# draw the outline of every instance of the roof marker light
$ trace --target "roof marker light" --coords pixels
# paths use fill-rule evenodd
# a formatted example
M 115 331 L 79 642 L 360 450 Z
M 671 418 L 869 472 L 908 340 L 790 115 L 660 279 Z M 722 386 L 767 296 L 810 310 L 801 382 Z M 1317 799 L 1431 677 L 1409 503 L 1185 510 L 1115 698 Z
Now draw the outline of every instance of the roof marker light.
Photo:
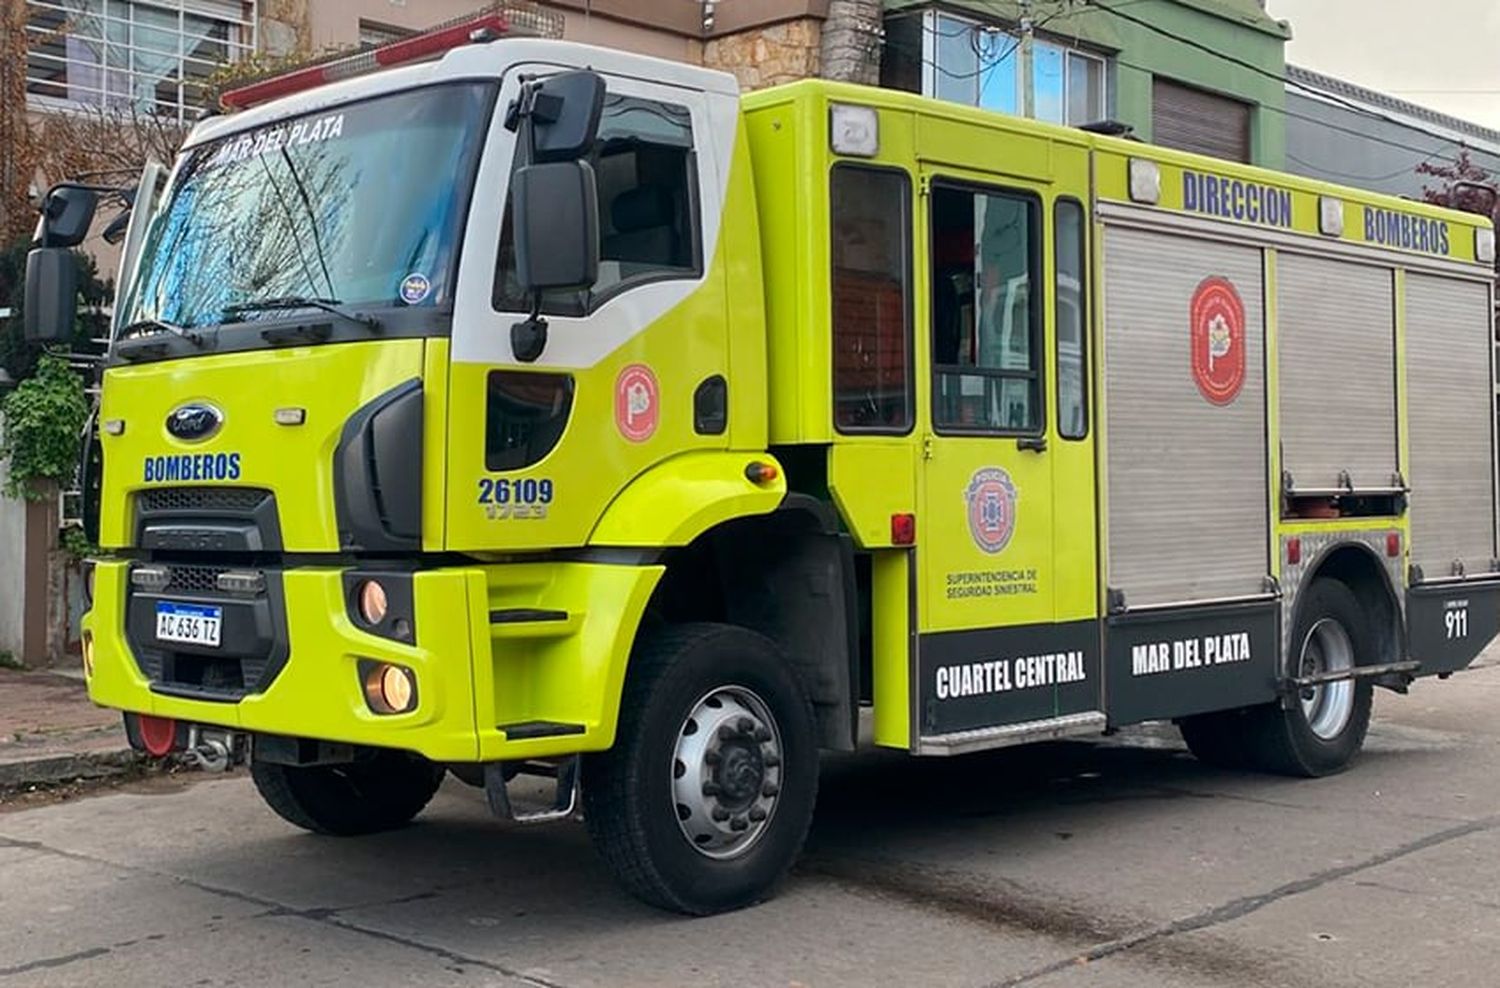
M 1342 200 L 1337 197 L 1329 196 L 1320 196 L 1319 203 L 1320 230 L 1323 235 L 1338 237 L 1342 236 L 1344 232 L 1344 205 Z
M 369 73 L 383 68 L 427 59 L 474 42 L 490 41 L 510 32 L 508 17 L 500 13 L 488 13 L 478 17 L 469 15 L 420 34 L 398 40 L 379 47 L 268 78 L 226 91 L 219 100 L 227 108 L 237 110 L 339 80 Z
M 830 109 L 830 143 L 833 151 L 839 154 L 863 157 L 874 157 L 879 152 L 879 126 L 878 115 L 874 107 L 842 104 L 831 104 Z
M 1494 229 L 1482 228 L 1475 231 L 1475 256 L 1477 261 L 1488 264 L 1494 264 L 1496 256 L 1496 238 Z
M 1132 201 L 1152 205 L 1159 204 L 1161 196 L 1161 176 L 1159 167 L 1155 162 L 1144 159 L 1134 158 L 1129 161 L 1129 193 Z

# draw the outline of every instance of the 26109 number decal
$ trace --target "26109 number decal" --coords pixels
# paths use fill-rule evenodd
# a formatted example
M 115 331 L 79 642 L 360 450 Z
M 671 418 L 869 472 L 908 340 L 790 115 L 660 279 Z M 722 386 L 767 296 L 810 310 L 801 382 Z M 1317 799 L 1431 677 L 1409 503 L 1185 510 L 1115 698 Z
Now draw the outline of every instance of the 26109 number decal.
M 478 503 L 483 506 L 489 520 L 528 519 L 538 519 L 547 517 L 547 506 L 552 503 L 554 496 L 554 485 L 551 479 L 524 478 L 520 479 L 484 477 L 478 480 Z

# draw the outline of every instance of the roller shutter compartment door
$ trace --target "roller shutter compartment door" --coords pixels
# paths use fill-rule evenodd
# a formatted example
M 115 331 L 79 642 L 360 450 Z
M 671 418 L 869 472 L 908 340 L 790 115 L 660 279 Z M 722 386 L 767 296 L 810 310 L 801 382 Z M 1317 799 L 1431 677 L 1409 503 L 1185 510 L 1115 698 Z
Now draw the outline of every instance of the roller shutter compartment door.
M 1494 468 L 1491 438 L 1494 392 L 1490 379 L 1491 318 L 1487 285 L 1409 272 L 1406 282 L 1406 341 L 1411 500 L 1410 504 L 1412 562 L 1420 566 L 1428 579 L 1455 575 L 1458 565 L 1469 574 L 1490 572 L 1495 551 Z
M 1105 418 L 1109 587 L 1123 591 L 1129 607 L 1263 594 L 1269 566 L 1262 261 L 1259 249 L 1125 228 L 1108 228 L 1105 241 Z
M 1157 77 L 1153 84 L 1153 144 L 1240 162 L 1250 162 L 1250 106 L 1242 102 Z
M 1344 473 L 1357 491 L 1393 487 L 1399 469 L 1395 387 L 1395 328 L 1394 273 L 1389 269 L 1315 257 L 1283 253 L 1278 258 L 1277 319 L 1282 469 L 1290 475 L 1296 492 L 1340 490 Z

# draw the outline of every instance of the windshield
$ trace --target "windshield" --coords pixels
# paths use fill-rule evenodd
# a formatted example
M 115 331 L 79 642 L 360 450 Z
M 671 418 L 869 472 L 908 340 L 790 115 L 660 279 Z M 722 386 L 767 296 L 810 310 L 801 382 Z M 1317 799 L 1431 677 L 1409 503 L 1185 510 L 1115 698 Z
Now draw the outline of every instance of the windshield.
M 185 329 L 247 319 L 244 310 L 268 301 L 307 298 L 362 308 L 439 306 L 449 302 L 460 233 L 493 89 L 490 84 L 470 83 L 415 90 L 280 121 L 185 151 L 146 241 L 123 326 L 153 321 Z

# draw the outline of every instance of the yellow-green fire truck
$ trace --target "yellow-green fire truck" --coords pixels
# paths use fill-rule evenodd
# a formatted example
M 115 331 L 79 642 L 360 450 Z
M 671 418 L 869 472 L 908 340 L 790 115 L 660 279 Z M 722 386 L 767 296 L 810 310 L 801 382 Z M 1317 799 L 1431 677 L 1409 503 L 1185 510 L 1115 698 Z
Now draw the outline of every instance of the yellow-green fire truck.
M 446 772 L 481 789 L 502 817 L 582 816 L 607 865 L 635 895 L 665 908 L 705 914 L 762 898 L 795 859 L 813 814 L 820 752 L 869 742 L 918 756 L 948 756 L 1170 718 L 1204 760 L 1311 777 L 1341 769 L 1363 744 L 1373 689 L 1464 669 L 1499 629 L 1491 225 L 1475 216 L 885 90 L 807 80 L 742 96 L 724 73 L 567 43 L 504 38 L 458 46 L 435 59 L 311 87 L 197 124 L 168 177 L 149 171 L 135 197 L 97 423 L 98 557 L 82 634 L 92 699 L 122 711 L 133 744 L 219 763 L 243 761 L 273 811 L 315 833 L 360 834 L 402 825 L 424 809 Z M 88 191 L 62 187 L 49 196 L 29 272 L 28 316 L 40 334 L 72 306 L 64 258 L 91 211 Z M 528 815 L 507 785 L 517 773 L 556 778 L 556 802 Z

